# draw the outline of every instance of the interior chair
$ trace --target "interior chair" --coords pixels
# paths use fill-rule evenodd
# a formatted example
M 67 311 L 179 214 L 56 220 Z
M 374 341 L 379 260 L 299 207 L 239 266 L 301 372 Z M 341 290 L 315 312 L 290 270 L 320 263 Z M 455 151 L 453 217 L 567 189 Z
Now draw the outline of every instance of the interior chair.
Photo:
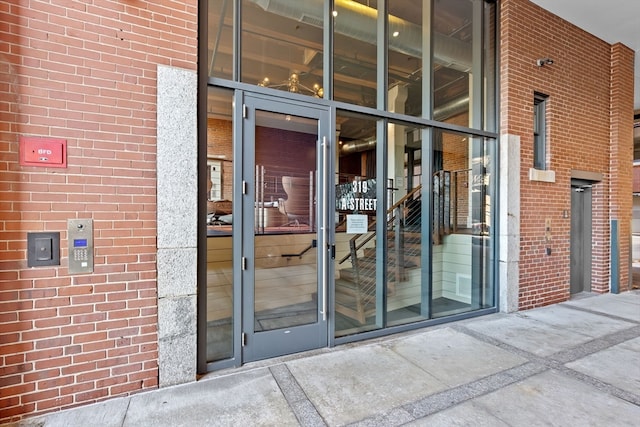
M 301 223 L 309 224 L 310 220 L 310 177 L 302 177 L 282 176 L 282 186 L 287 195 L 286 199 L 280 198 L 278 206 L 281 213 L 287 216 L 289 222 L 288 225 L 298 225 Z

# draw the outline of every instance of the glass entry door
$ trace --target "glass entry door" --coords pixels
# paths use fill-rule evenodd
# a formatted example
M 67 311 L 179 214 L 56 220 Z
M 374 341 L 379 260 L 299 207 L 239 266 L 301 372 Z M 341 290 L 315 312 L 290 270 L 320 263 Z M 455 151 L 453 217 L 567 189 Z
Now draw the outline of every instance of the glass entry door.
M 329 258 L 326 215 L 328 184 L 328 110 L 254 96 L 246 96 L 243 104 L 242 187 L 242 274 L 243 362 L 262 359 L 327 346 L 327 297 Z

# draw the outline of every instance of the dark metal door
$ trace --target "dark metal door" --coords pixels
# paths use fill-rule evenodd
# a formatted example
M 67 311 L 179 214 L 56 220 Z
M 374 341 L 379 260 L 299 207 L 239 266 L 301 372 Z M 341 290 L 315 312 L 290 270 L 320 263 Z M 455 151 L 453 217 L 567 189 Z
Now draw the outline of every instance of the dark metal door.
M 329 185 L 328 158 L 329 109 L 256 96 L 246 96 L 243 105 L 243 156 L 242 273 L 243 363 L 326 346 L 328 342 L 327 311 L 328 265 L 331 261 L 327 251 L 327 195 L 333 187 Z
M 589 292 L 591 289 L 591 273 L 592 211 L 591 186 L 587 184 L 582 184 L 578 182 L 572 182 L 571 195 L 571 225 L 570 248 L 570 293 L 574 294 L 582 292 Z

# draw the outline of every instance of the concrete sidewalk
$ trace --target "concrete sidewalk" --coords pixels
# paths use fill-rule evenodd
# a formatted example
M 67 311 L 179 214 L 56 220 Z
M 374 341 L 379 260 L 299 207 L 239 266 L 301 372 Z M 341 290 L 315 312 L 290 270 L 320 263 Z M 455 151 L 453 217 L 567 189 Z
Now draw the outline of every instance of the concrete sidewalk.
M 586 295 L 562 304 L 511 314 L 496 314 L 365 342 L 247 365 L 240 369 L 212 374 L 195 383 L 152 391 L 25 420 L 13 425 L 22 426 L 299 426 L 395 426 L 399 425 L 422 426 L 640 426 L 640 291 L 635 290 L 621 294 Z

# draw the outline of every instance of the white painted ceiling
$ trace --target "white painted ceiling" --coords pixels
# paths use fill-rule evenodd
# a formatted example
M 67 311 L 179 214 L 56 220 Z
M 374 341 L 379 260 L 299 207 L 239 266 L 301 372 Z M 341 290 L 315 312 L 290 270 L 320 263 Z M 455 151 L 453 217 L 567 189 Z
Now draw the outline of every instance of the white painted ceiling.
M 640 109 L 640 0 L 530 0 L 534 3 L 611 44 L 619 42 L 636 51 L 635 72 L 634 110 Z

